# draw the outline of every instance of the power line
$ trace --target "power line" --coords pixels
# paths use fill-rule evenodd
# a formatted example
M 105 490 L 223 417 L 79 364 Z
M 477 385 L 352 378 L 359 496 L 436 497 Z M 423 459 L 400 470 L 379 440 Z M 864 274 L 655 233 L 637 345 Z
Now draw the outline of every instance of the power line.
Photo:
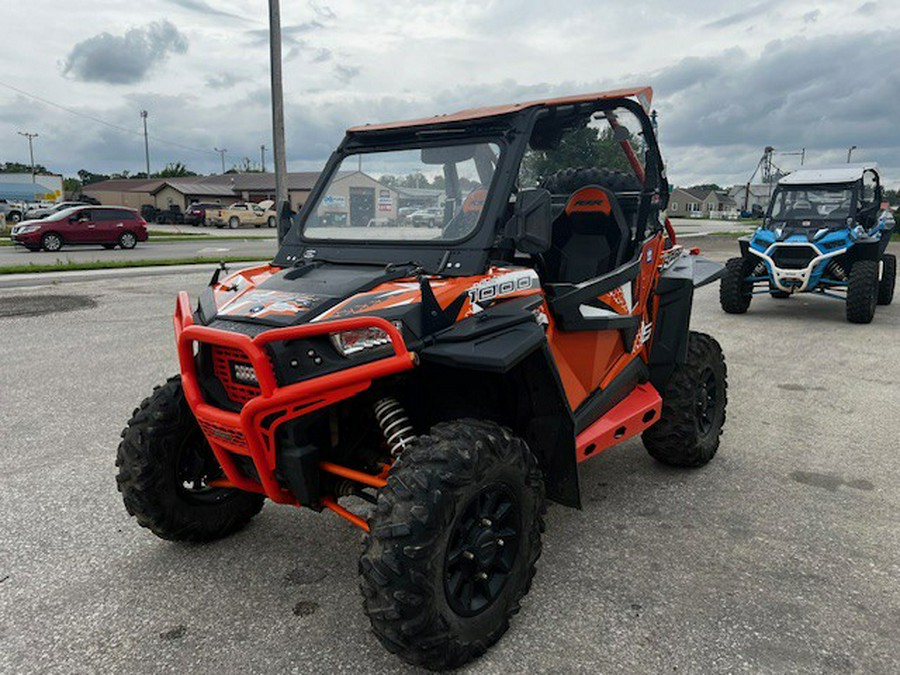
M 130 129 L 107 121 L 89 114 L 73 109 L 26 91 L 4 82 L 0 81 L 0 85 L 15 92 L 71 114 L 131 135 L 142 136 L 143 132 L 137 129 Z M 206 149 L 193 147 L 153 136 L 149 137 L 155 142 L 185 150 L 210 155 L 214 155 L 219 153 Z

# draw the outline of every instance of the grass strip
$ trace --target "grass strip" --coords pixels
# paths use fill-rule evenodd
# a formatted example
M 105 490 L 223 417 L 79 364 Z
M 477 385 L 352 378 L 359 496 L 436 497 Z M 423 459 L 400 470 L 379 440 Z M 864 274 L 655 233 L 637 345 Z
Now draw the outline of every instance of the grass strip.
M 256 256 L 194 257 L 151 260 L 104 261 L 72 262 L 59 260 L 55 263 L 49 264 L 38 264 L 34 263 L 4 266 L 0 266 L 0 275 L 11 274 L 45 273 L 51 272 L 130 268 L 139 267 L 151 267 L 218 263 L 222 261 L 229 263 L 249 262 L 260 261 L 260 256 Z

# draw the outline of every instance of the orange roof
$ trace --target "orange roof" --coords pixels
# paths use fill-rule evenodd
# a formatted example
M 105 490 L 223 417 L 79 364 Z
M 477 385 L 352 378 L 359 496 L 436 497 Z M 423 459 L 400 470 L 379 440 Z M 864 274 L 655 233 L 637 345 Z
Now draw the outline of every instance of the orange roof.
M 553 106 L 580 103 L 588 103 L 602 100 L 633 97 L 637 98 L 645 109 L 649 109 L 653 88 L 645 86 L 572 96 L 493 106 L 474 108 L 427 118 L 376 124 L 369 124 L 352 127 L 347 132 L 355 132 L 377 131 L 467 121 L 503 115 L 538 106 Z

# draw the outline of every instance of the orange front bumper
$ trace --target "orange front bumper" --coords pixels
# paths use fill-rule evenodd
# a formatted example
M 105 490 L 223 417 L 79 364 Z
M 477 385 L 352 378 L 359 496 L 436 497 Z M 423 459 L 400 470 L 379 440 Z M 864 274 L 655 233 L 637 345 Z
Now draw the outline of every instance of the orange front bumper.
M 278 483 L 275 475 L 277 430 L 282 424 L 350 397 L 368 388 L 373 380 L 411 369 L 415 363 L 415 355 L 408 351 L 399 330 L 391 323 L 379 317 L 365 316 L 270 330 L 252 338 L 246 335 L 195 325 L 187 293 L 181 292 L 178 296 L 174 318 L 175 333 L 183 387 L 187 401 L 227 478 L 217 484 L 264 494 L 275 502 L 297 505 L 295 497 Z M 373 327 L 386 331 L 394 353 L 386 358 L 279 388 L 265 346 L 269 343 Z M 195 349 L 197 342 L 240 350 L 252 365 L 259 383 L 260 394 L 247 401 L 239 412 L 224 410 L 204 401 L 197 377 Z M 253 462 L 259 481 L 240 472 L 232 455 L 247 455 Z M 323 463 L 322 470 L 333 474 L 333 465 Z M 325 499 L 322 504 L 331 509 L 332 499 Z M 383 477 L 371 477 L 383 484 Z

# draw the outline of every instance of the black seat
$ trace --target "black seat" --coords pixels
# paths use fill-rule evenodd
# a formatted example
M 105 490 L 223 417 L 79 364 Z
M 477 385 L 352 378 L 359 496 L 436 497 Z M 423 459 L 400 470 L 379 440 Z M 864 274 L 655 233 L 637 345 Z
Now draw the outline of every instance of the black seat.
M 564 210 L 553 223 L 551 248 L 542 255 L 542 265 L 546 283 L 577 283 L 604 275 L 625 263 L 630 240 L 630 232 L 621 208 L 613 192 L 599 185 L 590 185 L 579 189 L 571 195 Z

